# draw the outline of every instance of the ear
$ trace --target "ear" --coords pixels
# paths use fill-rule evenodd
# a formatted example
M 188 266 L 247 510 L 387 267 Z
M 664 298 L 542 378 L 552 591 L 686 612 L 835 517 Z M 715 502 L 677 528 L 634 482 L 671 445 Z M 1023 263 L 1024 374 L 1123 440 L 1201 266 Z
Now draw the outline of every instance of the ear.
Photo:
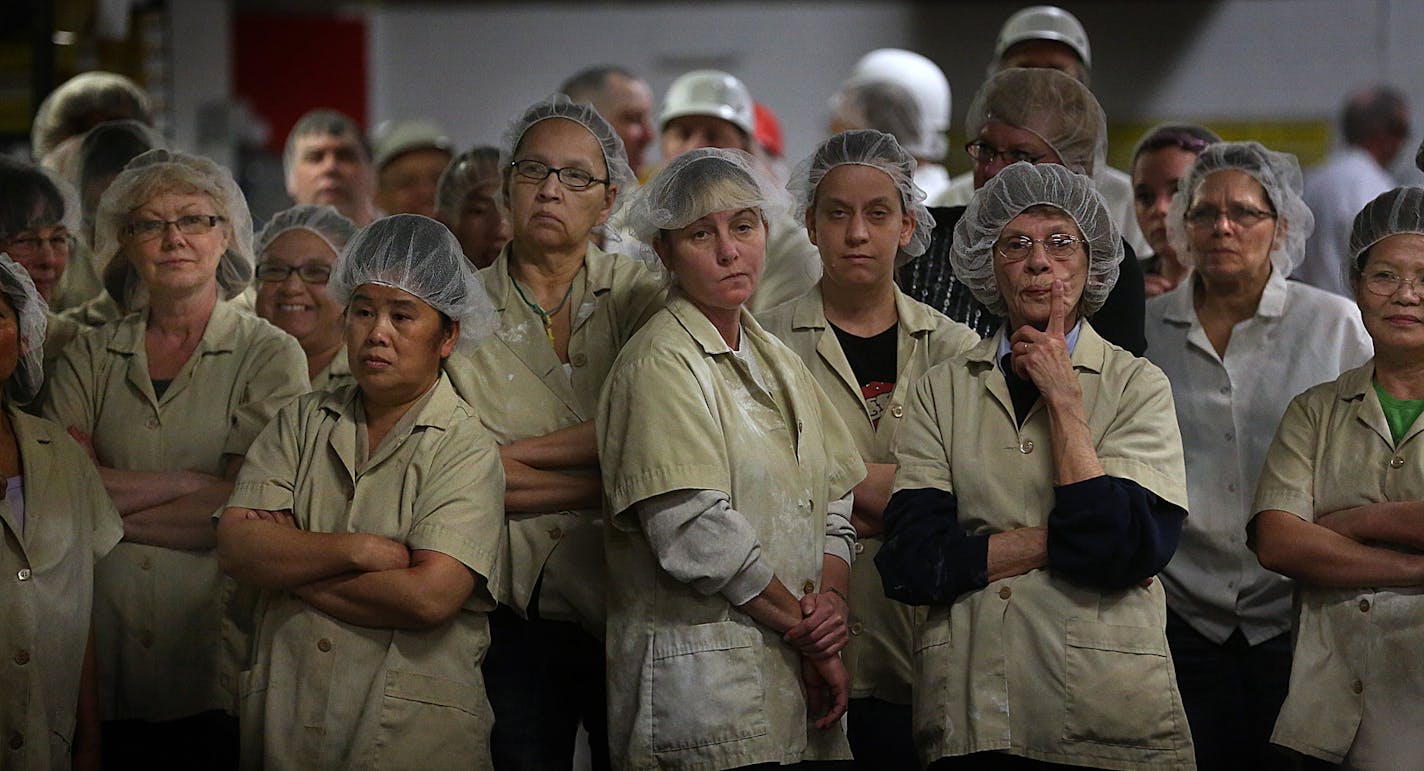
M 607 220 L 610 215 L 619 193 L 619 188 L 613 185 L 609 185 L 605 193 L 602 205 L 595 227 L 603 225 Z
M 461 328 L 461 322 L 458 320 L 452 320 L 450 327 L 445 331 L 444 338 L 440 344 L 439 351 L 441 360 L 447 358 L 452 354 L 456 344 L 459 339 Z
M 651 244 L 653 249 L 666 269 L 670 273 L 675 273 L 670 252 L 670 248 L 668 247 L 662 234 L 661 233 L 653 237 Z
M 819 246 L 816 230 L 814 212 L 813 208 L 808 207 L 805 212 L 804 219 L 805 226 L 810 242 L 814 245 Z
M 910 242 L 914 234 L 917 222 L 914 217 L 906 211 L 902 215 L 901 228 L 898 243 L 901 248 L 906 247 Z
M 1270 251 L 1274 252 L 1283 245 L 1288 234 L 1290 225 L 1289 220 L 1281 217 L 1277 217 Z

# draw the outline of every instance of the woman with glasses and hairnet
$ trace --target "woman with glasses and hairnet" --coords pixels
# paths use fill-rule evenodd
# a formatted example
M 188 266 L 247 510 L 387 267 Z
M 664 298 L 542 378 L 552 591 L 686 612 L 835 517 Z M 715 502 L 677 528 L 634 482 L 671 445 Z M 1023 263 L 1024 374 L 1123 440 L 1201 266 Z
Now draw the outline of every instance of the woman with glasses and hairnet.
M 218 554 L 224 570 L 241 582 L 265 590 L 258 610 L 253 658 L 241 676 L 242 763 L 245 768 L 491 768 L 488 737 L 493 720 L 479 668 L 489 643 L 487 614 L 504 592 L 503 478 L 496 443 L 443 371 L 454 350 L 473 348 L 494 330 L 494 309 L 452 234 L 436 221 L 415 215 L 398 215 L 378 220 L 355 235 L 331 273 L 330 294 L 346 311 L 345 342 L 355 383 L 308 395 L 284 408 L 255 441 L 217 527 Z
M 500 319 L 493 338 L 470 354 L 451 358 L 450 378 L 499 443 L 506 476 L 505 510 L 509 529 L 510 598 L 491 616 L 492 644 L 485 668 L 486 682 L 497 720 L 491 743 L 497 768 L 564 768 L 572 761 L 579 723 L 588 730 L 594 769 L 607 767 L 603 637 L 605 627 L 602 498 L 593 425 L 598 396 L 618 351 L 660 304 L 664 287 L 641 262 L 597 248 L 590 239 L 635 183 L 617 133 L 591 106 L 572 103 L 560 94 L 526 108 L 505 134 L 501 150 L 502 200 L 511 221 L 512 239 L 481 277 Z
M 761 315 L 758 320 L 802 359 L 851 431 L 869 474 L 855 489 L 852 523 L 856 526 L 860 564 L 851 574 L 849 619 L 851 635 L 844 658 L 851 678 L 849 740 L 862 768 L 920 768 L 913 747 L 910 718 L 912 609 L 886 598 L 872 560 L 881 543 L 882 517 L 895 471 L 891 447 L 912 383 L 932 366 L 973 347 L 981 339 L 973 331 L 899 292 L 893 281 L 895 268 L 924 252 L 934 221 L 924 206 L 924 194 L 914 183 L 915 160 L 892 135 L 873 130 L 852 130 L 830 137 L 796 168 L 791 179 L 792 204 L 820 252 L 824 270 L 819 284 L 803 297 Z
M 146 765 L 161 757 L 192 768 L 229 765 L 236 748 L 236 724 L 224 712 L 234 707 L 236 656 L 243 643 L 222 619 L 223 596 L 232 588 L 217 568 L 210 515 L 231 493 L 232 481 L 250 442 L 283 403 L 309 390 L 301 347 L 282 331 L 224 301 L 242 292 L 253 275 L 251 220 L 242 194 L 228 171 L 201 157 L 155 149 L 134 159 L 103 195 L 96 223 L 96 256 L 107 261 L 106 290 L 133 313 L 80 335 L 63 353 L 50 383 L 44 413 L 87 443 L 110 495 L 124 520 L 124 541 L 96 568 L 96 626 L 106 763 L 123 767 Z
M 343 307 L 329 295 L 328 284 L 337 256 L 356 232 L 354 224 L 331 206 L 301 204 L 277 213 L 256 237 L 257 266 L 255 273 L 258 285 L 254 306 L 257 314 L 297 339 L 307 359 L 307 371 L 313 391 L 334 389 L 352 381 L 343 327 Z
M 1419 727 L 1424 720 L 1424 674 L 1418 664 L 1424 656 L 1424 454 L 1419 453 L 1424 390 L 1424 188 L 1402 187 L 1382 194 L 1364 207 L 1353 222 L 1349 251 L 1356 303 L 1375 350 L 1370 362 L 1296 396 L 1287 409 L 1268 452 L 1252 506 L 1252 547 L 1264 567 L 1295 579 L 1294 648 L 1290 684 L 1270 741 L 1317 759 L 1351 769 L 1414 767 L 1424 751 Z
M 5 477 L 4 503 L 0 506 L 0 574 L 17 583 L 0 594 L 0 647 L 10 655 L 0 705 L 0 733 L 8 742 L 1 764 L 8 768 L 99 769 L 99 716 L 91 614 L 94 566 L 123 536 L 122 524 L 91 462 L 59 425 L 26 414 L 19 409 L 34 398 L 42 386 L 42 349 L 46 334 L 46 304 L 22 266 L 0 254 L 0 473 Z
M 1163 370 L 1171 383 L 1187 461 L 1187 484 L 1192 515 L 1186 522 L 1180 548 L 1161 576 L 1168 596 L 1168 637 L 1201 768 L 1270 767 L 1284 763 L 1266 744 L 1288 682 L 1290 666 L 1291 582 L 1260 567 L 1244 542 L 1253 493 L 1273 433 L 1292 396 L 1364 362 L 1371 350 L 1357 311 L 1343 298 L 1285 278 L 1301 260 L 1314 219 L 1301 198 L 1302 178 L 1295 158 L 1251 142 L 1224 142 L 1205 148 L 1180 184 L 1167 215 L 1167 234 L 1177 256 L 1193 269 L 1188 281 L 1148 303 L 1149 358 Z
M 1177 544 L 1187 503 L 1180 441 L 1168 383 L 1154 365 L 1102 340 L 1090 322 L 1117 281 L 1123 243 L 1090 179 L 1054 164 L 1015 163 L 978 190 L 955 230 L 954 271 L 984 305 L 1005 320 L 1003 329 L 965 354 L 935 367 L 915 383 L 895 442 L 895 490 L 885 512 L 885 542 L 876 558 L 888 597 L 929 609 L 916 634 L 915 736 L 922 761 L 932 768 L 1036 767 L 1037 763 L 1122 768 L 1190 768 L 1192 747 L 1166 646 L 1163 591 L 1151 578 L 1167 563 Z
M 480 146 L 455 157 L 441 175 L 437 185 L 436 205 L 438 217 L 456 235 L 466 256 L 475 268 L 480 269 L 492 264 L 511 237 L 509 221 L 498 200 L 503 174 L 499 162 L 499 148 Z

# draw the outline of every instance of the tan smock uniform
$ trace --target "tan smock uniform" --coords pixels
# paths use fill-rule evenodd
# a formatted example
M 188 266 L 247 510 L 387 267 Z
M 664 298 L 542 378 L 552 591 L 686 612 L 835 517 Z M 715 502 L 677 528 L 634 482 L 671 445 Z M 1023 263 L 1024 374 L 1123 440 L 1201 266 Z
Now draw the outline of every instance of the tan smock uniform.
M 915 635 L 914 723 L 917 747 L 924 762 L 982 751 L 999 751 L 1050 762 L 1122 769 L 1194 767 L 1193 748 L 1165 637 L 1165 601 L 1160 582 L 1119 591 L 1101 590 L 1039 568 L 960 596 L 952 605 L 931 607 Z M 896 441 L 896 491 L 933 488 L 955 493 L 961 528 L 975 534 L 1046 525 L 1056 499 L 1048 413 L 1040 400 L 1019 429 L 1005 379 L 995 362 L 1002 331 L 962 356 L 933 368 L 913 387 Z M 1133 480 L 1166 502 L 1187 509 L 1183 455 L 1169 384 L 1157 366 L 1108 344 L 1085 322 L 1070 360 L 1078 374 L 1091 440 L 1106 474 Z
M 475 573 L 475 589 L 453 621 L 425 630 L 369 628 L 338 621 L 288 592 L 265 592 L 258 612 L 254 662 L 240 676 L 242 764 L 251 769 L 468 769 L 490 767 L 488 739 L 493 720 L 479 668 L 489 644 L 487 612 L 494 608 L 504 551 L 503 473 L 494 441 L 443 375 L 429 393 L 401 419 L 367 460 L 360 446 L 366 441 L 357 385 L 310 394 L 284 409 L 252 445 L 229 506 L 291 511 L 298 527 L 312 532 L 369 532 L 404 544 L 411 550 L 434 550 L 455 558 Z
M 569 298 L 571 321 L 567 366 L 558 359 L 538 315 L 521 300 L 509 272 L 510 247 L 506 246 L 494 263 L 478 272 L 500 317 L 498 331 L 468 356 L 456 352 L 447 362 L 446 369 L 458 393 L 469 402 L 499 444 L 556 431 L 594 419 L 599 393 L 621 347 L 662 302 L 662 282 L 637 261 L 590 246 Z M 510 598 L 499 598 L 526 616 L 534 589 L 543 575 L 538 614 L 541 618 L 580 623 L 591 634 L 602 639 L 605 613 L 601 521 L 601 507 L 536 514 L 508 514 Z M 565 470 L 597 476 L 597 467 Z
M 74 426 L 90 436 L 100 464 L 117 469 L 148 471 L 184 469 L 222 476 L 225 455 L 242 455 L 273 414 L 288 401 L 308 390 L 305 356 L 293 337 L 226 302 L 217 302 L 199 345 L 160 399 L 154 395 L 144 344 L 146 313 L 140 312 L 83 333 L 65 350 L 50 386 L 44 414 L 64 426 Z M 95 622 L 100 680 L 100 707 L 104 719 L 174 720 L 212 709 L 233 709 L 235 654 L 244 644 L 232 629 L 219 633 L 223 597 L 236 589 L 232 581 L 223 581 L 212 550 L 190 551 L 123 542 L 96 567 Z
M 742 348 L 755 358 L 766 385 L 763 389 L 705 316 L 679 293 L 672 294 L 665 310 L 654 317 L 619 356 L 596 419 L 606 498 L 614 518 L 605 530 L 610 583 L 607 653 L 610 753 L 617 768 L 729 768 L 758 763 L 782 763 L 850 757 L 841 727 L 820 731 L 809 721 L 799 654 L 776 634 L 736 609 L 721 595 L 704 596 L 660 567 L 632 506 L 661 494 L 681 490 L 722 491 L 758 534 L 762 558 L 795 596 L 818 591 L 826 545 L 827 504 L 842 497 L 864 477 L 865 469 L 851 437 L 800 360 L 744 312 L 741 326 Z
M 980 341 L 978 334 L 894 288 L 898 324 L 896 363 L 897 376 L 889 407 L 877 424 L 873 423 L 857 379 L 825 314 L 820 286 L 797 300 L 759 316 L 758 320 L 802 359 L 848 428 L 865 463 L 895 463 L 890 445 L 903 417 L 905 400 L 914 382 L 932 366 L 965 351 Z M 873 560 L 882 543 L 881 536 L 861 537 L 856 546 L 857 560 L 850 578 L 850 640 L 842 654 L 851 676 L 851 698 L 876 698 L 899 704 L 911 704 L 911 643 L 915 616 L 912 607 L 887 599 Z
M 23 529 L 6 502 L 0 501 L 0 617 L 0 748 L 0 769 L 66 769 L 70 767 L 82 666 L 90 629 L 94 564 L 123 537 L 122 524 L 89 458 L 60 426 L 7 407 L 20 455 L 25 515 Z
M 332 391 L 346 385 L 355 383 L 355 379 L 350 369 L 348 357 L 348 350 L 344 342 L 335 356 L 325 369 L 319 372 L 311 381 L 311 391 Z
M 1288 694 L 1277 719 L 1271 741 L 1314 757 L 1353 768 L 1393 769 L 1418 768 L 1424 758 L 1424 587 L 1329 588 L 1297 582 L 1293 661 Z M 1296 396 L 1284 414 L 1260 478 L 1252 511 L 1281 510 L 1313 522 L 1317 515 L 1372 503 L 1424 500 L 1424 422 L 1416 422 L 1396 445 L 1373 386 L 1374 366 L 1372 362 Z

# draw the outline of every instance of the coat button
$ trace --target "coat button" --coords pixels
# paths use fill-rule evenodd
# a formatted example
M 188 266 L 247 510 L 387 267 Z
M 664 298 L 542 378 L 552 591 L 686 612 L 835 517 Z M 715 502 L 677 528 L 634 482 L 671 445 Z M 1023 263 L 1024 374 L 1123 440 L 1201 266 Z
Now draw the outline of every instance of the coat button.
M 551 540 L 559 540 L 563 535 L 561 527 L 555 526 L 548 529 L 548 534 Z
M 316 644 L 318 649 L 322 652 L 328 652 L 332 649 L 332 644 L 330 640 L 326 638 L 321 638 Z
M 1353 681 L 1351 687 L 1352 691 L 1356 694 L 1362 693 L 1364 687 L 1362 681 L 1358 679 Z
M 849 630 L 851 635 L 858 636 L 863 633 L 863 624 L 860 622 L 853 622 L 850 626 Z
M 894 404 L 891 408 L 891 415 L 895 418 L 902 418 L 904 411 L 903 405 L 898 404 Z
M 854 544 L 853 551 L 855 554 L 859 554 L 863 553 L 865 547 L 863 543 L 858 541 Z
M 146 571 L 151 570 L 153 565 L 151 557 L 146 556 L 140 559 L 139 565 L 140 569 Z
M 1029 454 L 1033 451 L 1035 446 L 1033 441 L 1030 439 L 1024 439 L 1019 446 L 1020 452 L 1023 454 Z
M 1005 586 L 1001 588 L 998 594 L 1000 598 L 1004 600 L 1008 600 L 1012 596 L 1012 591 L 1010 587 Z
M 27 650 L 20 649 L 14 654 L 13 659 L 16 664 L 23 666 L 30 662 L 30 655 Z
M 23 734 L 16 732 L 11 735 L 9 739 L 8 746 L 13 750 L 19 750 L 24 746 L 25 742 Z
M 150 417 L 145 421 L 145 425 L 149 430 L 154 430 L 160 427 L 160 423 L 157 417 Z
M 576 367 L 584 367 L 587 363 L 587 356 L 582 353 L 575 353 L 570 359 L 571 364 Z
M 1394 456 L 1390 461 L 1390 467 L 1393 469 L 1398 469 L 1404 466 L 1405 460 L 1400 456 Z
M 17 577 L 20 582 L 27 581 L 32 577 L 32 572 L 30 568 L 23 568 L 18 571 Z
M 1368 612 L 1370 608 L 1370 603 L 1368 599 L 1361 599 L 1359 603 L 1359 610 L 1362 612 Z
M 803 594 L 811 594 L 815 592 L 815 584 L 812 580 L 807 580 L 803 585 Z

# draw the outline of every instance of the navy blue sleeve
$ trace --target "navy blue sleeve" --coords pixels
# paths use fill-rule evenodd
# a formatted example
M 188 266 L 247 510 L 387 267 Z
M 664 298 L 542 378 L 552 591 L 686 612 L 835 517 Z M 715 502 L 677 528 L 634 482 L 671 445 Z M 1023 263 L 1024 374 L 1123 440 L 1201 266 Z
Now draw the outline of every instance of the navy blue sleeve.
M 887 597 L 910 605 L 949 605 L 962 593 L 987 586 L 988 534 L 969 535 L 960 528 L 957 515 L 957 499 L 951 492 L 931 488 L 896 491 L 884 511 L 884 542 L 875 559 Z
M 1164 501 L 1132 480 L 1105 475 L 1055 488 L 1056 505 L 1048 519 L 1048 562 L 1051 570 L 1104 588 L 1117 589 L 1130 587 L 1158 573 L 1170 560 L 1178 545 L 1186 512 L 1179 507 Z

